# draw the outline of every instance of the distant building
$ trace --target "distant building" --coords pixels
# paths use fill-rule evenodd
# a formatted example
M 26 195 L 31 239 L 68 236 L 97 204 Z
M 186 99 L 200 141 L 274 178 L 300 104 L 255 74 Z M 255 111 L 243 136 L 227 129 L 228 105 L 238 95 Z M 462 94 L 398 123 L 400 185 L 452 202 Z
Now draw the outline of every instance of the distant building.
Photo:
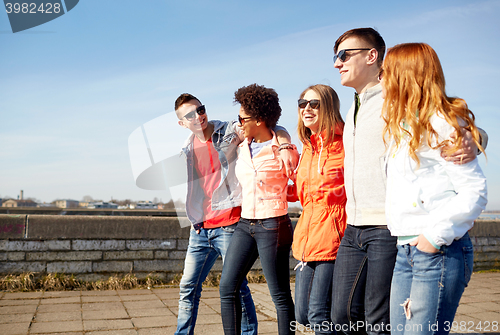
M 117 209 L 118 207 L 118 205 L 114 203 L 110 202 L 104 202 L 100 201 L 102 202 L 97 202 L 89 203 L 88 207 L 89 209 L 104 208 Z
M 31 200 L 22 200 L 10 199 L 2 202 L 2 207 L 37 207 L 37 203 Z
M 56 200 L 55 203 L 57 207 L 64 208 L 78 208 L 79 206 L 79 201 L 66 199 L 62 199 L 64 200 Z
M 45 203 L 45 202 L 43 203 L 39 203 L 38 202 L 37 207 L 42 208 L 56 207 L 58 206 L 53 205 L 55 204 L 49 203 Z
M 158 209 L 158 206 L 152 202 L 150 201 L 140 201 L 135 204 L 131 204 L 130 207 L 132 209 Z

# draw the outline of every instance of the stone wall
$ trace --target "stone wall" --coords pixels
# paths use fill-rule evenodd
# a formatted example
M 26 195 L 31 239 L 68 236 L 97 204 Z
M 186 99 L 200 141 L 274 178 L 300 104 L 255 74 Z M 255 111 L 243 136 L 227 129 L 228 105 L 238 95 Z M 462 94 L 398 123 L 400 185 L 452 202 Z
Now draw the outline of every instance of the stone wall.
M 54 273 L 71 273 L 84 280 L 105 279 L 111 275 L 132 273 L 140 278 L 155 272 L 162 278 L 169 280 L 182 273 L 183 263 L 187 248 L 190 228 L 180 228 L 179 221 L 187 218 L 161 217 L 72 216 L 54 215 L 12 215 L 0 214 L 0 274 L 31 272 Z M 470 233 L 475 250 L 475 271 L 500 267 L 500 226 L 498 221 L 478 221 Z M 214 267 L 214 271 L 222 271 L 220 259 Z M 261 264 L 257 261 L 253 269 L 259 270 Z M 297 263 L 291 258 L 290 269 Z
M 54 273 L 73 273 L 78 279 L 89 280 L 105 279 L 111 275 L 133 273 L 140 279 L 154 272 L 163 279 L 170 280 L 182 273 L 190 232 L 190 228 L 180 228 L 179 220 L 187 220 L 186 218 L 166 217 L 67 216 L 49 215 L 10 215 L 0 214 L 0 274 L 31 272 Z M 212 268 L 219 273 L 222 269 L 222 264 L 220 258 Z M 252 269 L 261 270 L 260 264 L 258 260 Z M 296 262 L 292 260 L 289 265 L 293 269 Z

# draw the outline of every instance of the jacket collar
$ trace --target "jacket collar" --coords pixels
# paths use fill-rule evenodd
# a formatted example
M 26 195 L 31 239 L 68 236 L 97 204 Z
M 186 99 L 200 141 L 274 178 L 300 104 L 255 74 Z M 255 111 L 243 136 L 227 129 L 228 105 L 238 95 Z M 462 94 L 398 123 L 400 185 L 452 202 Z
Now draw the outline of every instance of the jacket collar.
M 327 133 L 326 129 L 322 131 L 322 132 L 314 134 L 311 135 L 311 144 L 313 148 L 317 148 L 317 147 L 322 145 L 320 144 L 326 141 Z M 343 136 L 343 124 L 341 125 L 337 124 L 335 128 L 334 136 L 335 135 Z
M 271 140 L 271 146 L 265 146 L 257 155 L 252 158 L 250 154 L 250 143 L 247 138 L 242 142 L 239 146 L 244 153 L 241 157 L 247 161 L 253 161 L 255 162 L 272 158 L 275 158 L 275 154 L 274 147 L 280 147 L 276 137 L 275 132 L 271 130 L 273 137 Z
M 211 137 L 213 137 L 213 133 L 220 133 L 226 123 L 218 120 L 212 120 L 207 123 L 214 125 L 214 129 L 212 135 L 211 133 Z M 193 142 L 194 138 L 194 133 L 191 133 L 185 141 L 181 149 L 186 155 L 189 150 L 190 146 Z

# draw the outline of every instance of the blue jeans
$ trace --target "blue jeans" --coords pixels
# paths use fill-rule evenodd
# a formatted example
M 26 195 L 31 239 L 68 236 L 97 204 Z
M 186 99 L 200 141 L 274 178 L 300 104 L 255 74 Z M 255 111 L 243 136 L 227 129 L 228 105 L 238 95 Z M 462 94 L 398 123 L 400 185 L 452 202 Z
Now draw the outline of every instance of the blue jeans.
M 390 231 L 384 227 L 374 226 L 357 226 L 347 225 L 345 232 L 338 251 L 333 278 L 332 297 L 332 320 L 336 325 L 336 329 L 340 329 L 346 334 L 389 334 L 390 314 L 389 310 L 390 298 L 390 288 L 397 251 L 396 244 L 398 239 L 390 235 Z
M 272 299 L 277 310 L 278 328 L 279 334 L 294 334 L 291 330 L 291 322 L 295 320 L 293 301 L 291 295 L 289 277 L 289 256 L 293 233 L 291 222 L 287 214 L 279 217 L 257 220 L 240 219 L 231 241 L 223 268 L 220 284 L 221 310 L 224 331 L 225 335 L 239 335 L 239 321 L 241 317 L 241 306 L 238 302 L 238 288 L 259 256 Z
M 298 322 L 306 326 L 315 331 L 315 334 L 335 334 L 334 328 L 330 318 L 331 308 L 331 285 L 334 271 L 335 261 L 313 261 L 306 264 L 303 268 L 299 267 L 296 272 L 295 293 L 295 314 Z
M 448 334 L 450 330 L 462 294 L 470 279 L 473 263 L 473 248 L 468 233 L 460 239 L 455 241 L 450 246 L 442 246 L 438 252 L 433 254 L 420 251 L 416 246 L 404 245 L 398 245 L 397 259 L 392 282 L 391 297 L 390 301 L 392 334 Z
M 202 284 L 219 256 L 220 255 L 225 262 L 227 252 L 236 224 L 230 226 L 210 229 L 201 229 L 198 235 L 195 230 L 191 230 L 185 262 L 183 275 L 180 284 L 180 296 L 176 335 L 186 334 L 193 335 L 198 312 L 199 301 L 201 296 Z M 255 308 L 246 279 L 238 286 L 241 297 L 243 314 L 241 329 L 242 327 L 242 334 L 251 335 L 257 334 L 257 320 Z

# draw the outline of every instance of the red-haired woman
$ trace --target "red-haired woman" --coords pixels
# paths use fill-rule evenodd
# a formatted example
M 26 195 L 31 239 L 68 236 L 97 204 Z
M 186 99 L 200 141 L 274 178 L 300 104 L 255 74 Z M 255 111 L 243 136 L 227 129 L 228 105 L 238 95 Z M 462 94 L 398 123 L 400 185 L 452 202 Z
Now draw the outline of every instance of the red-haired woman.
M 386 212 L 388 227 L 393 235 L 398 237 L 398 253 L 392 281 L 390 311 L 392 334 L 447 334 L 450 330 L 459 301 L 471 275 L 473 262 L 473 250 L 468 231 L 487 203 L 486 180 L 476 159 L 466 164 L 458 165 L 448 162 L 441 157 L 441 149 L 447 145 L 451 134 L 456 133 L 458 138 L 450 151 L 457 150 L 462 140 L 461 128 L 466 127 L 472 134 L 473 140 L 480 149 L 478 130 L 474 122 L 474 116 L 463 99 L 448 97 L 445 92 L 445 79 L 438 56 L 429 45 L 421 43 L 399 44 L 388 51 L 381 73 L 384 101 L 385 134 L 389 144 L 386 161 L 387 181 Z

